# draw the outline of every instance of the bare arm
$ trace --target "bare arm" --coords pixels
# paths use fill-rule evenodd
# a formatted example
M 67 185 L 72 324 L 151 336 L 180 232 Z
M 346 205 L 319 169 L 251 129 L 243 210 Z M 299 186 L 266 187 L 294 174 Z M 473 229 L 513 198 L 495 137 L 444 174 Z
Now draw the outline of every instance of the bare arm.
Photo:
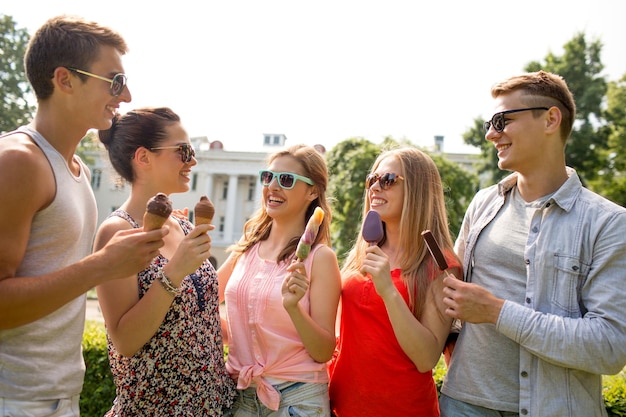
M 130 274 L 134 270 L 140 270 L 158 253 L 158 249 L 162 244 L 162 236 L 168 232 L 144 233 L 131 232 L 116 237 L 111 246 L 63 269 L 39 276 L 16 276 L 18 269 L 24 258 L 31 230 L 31 225 L 36 213 L 52 203 L 55 193 L 55 185 L 49 164 L 39 149 L 29 141 L 6 137 L 0 148 L 0 193 L 3 197 L 3 203 L 0 207 L 0 328 L 5 329 L 18 327 L 46 316 L 100 283 Z
M 367 249 L 367 254 L 361 271 L 371 274 L 377 291 L 383 300 L 398 343 L 420 372 L 426 372 L 433 369 L 441 356 L 445 342 L 450 330 L 452 319 L 444 314 L 445 308 L 441 300 L 443 296 L 443 285 L 441 277 L 434 279 L 428 289 L 421 319 L 417 319 L 393 283 L 388 258 L 378 246 L 373 246 Z M 460 271 L 452 270 L 455 274 L 460 275 Z
M 340 274 L 335 254 L 329 247 L 322 247 L 316 252 L 312 267 L 310 280 L 303 274 L 304 270 L 302 263 L 297 263 L 290 266 L 291 274 L 287 276 L 283 284 L 283 305 L 290 316 L 309 355 L 317 362 L 326 362 L 331 358 L 335 348 L 335 323 L 341 288 Z M 305 311 L 299 302 L 310 284 L 310 315 Z
M 107 330 L 118 352 L 126 356 L 132 356 L 153 337 L 161 325 L 175 297 L 166 291 L 159 281 L 155 281 L 140 300 L 138 290 L 137 275 L 134 274 L 123 279 L 112 281 L 102 284 L 97 287 L 99 301 L 107 326 Z M 213 225 L 200 225 L 195 228 L 179 242 L 173 242 L 177 248 L 171 260 L 164 266 L 163 271 L 176 287 L 180 286 L 184 277 L 196 271 L 203 261 L 209 257 L 210 239 L 206 233 Z M 101 226 L 96 238 L 94 248 L 98 249 L 107 243 L 110 236 L 121 228 L 131 227 L 127 222 L 121 219 L 110 219 Z M 176 239 L 173 233 L 165 239 L 168 246 L 168 240 Z

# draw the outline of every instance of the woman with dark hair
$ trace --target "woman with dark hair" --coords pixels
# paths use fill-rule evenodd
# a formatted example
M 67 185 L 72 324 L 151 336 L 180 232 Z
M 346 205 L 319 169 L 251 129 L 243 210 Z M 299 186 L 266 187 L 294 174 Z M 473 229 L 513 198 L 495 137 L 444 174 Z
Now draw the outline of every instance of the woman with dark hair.
M 164 225 L 170 230 L 164 240 L 165 244 L 147 269 L 125 279 L 112 281 L 97 287 L 98 298 L 106 324 L 110 363 L 116 387 L 117 398 L 107 416 L 187 415 L 200 416 L 222 416 L 222 407 L 229 407 L 235 392 L 233 383 L 225 369 L 218 303 L 219 293 L 216 271 L 208 260 L 210 253 L 210 239 L 207 233 L 214 226 L 201 224 L 195 227 L 186 219 L 170 216 Z M 197 162 L 187 134 L 177 114 L 167 108 L 141 108 L 116 117 L 110 130 L 99 131 L 100 138 L 107 148 L 113 168 L 131 185 L 131 193 L 127 200 L 102 223 L 96 235 L 94 251 L 104 245 L 117 231 L 141 227 L 148 200 L 158 193 L 170 194 L 188 191 L 191 169 Z

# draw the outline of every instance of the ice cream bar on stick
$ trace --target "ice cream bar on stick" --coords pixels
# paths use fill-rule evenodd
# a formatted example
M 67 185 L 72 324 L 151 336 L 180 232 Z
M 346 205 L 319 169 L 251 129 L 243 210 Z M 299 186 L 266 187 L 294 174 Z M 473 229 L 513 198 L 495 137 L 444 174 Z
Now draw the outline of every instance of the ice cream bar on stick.
M 436 240 L 429 229 L 422 232 L 422 235 L 429 250 L 432 256 L 436 262 L 440 270 L 446 272 L 449 276 L 448 267 L 449 267 L 444 255 L 441 250 Z
M 172 203 L 168 196 L 163 193 L 158 193 L 151 198 L 150 198 L 146 206 L 146 210 L 143 217 L 143 227 L 144 231 L 149 231 L 161 228 L 167 220 L 172 212 Z
M 200 200 L 195 206 L 194 211 L 194 219 L 195 225 L 205 224 L 209 224 L 211 223 L 215 213 L 215 209 L 213 204 L 208 197 L 203 195 Z
M 319 229 L 324 217 L 324 210 L 317 206 L 307 223 L 305 231 L 301 237 L 296 250 L 296 256 L 299 261 L 304 261 L 308 256 L 310 252 L 311 246 L 314 242 L 317 236 Z
M 369 243 L 370 246 L 376 245 L 382 240 L 384 236 L 384 232 L 380 216 L 377 212 L 373 210 L 369 210 L 366 215 L 366 216 L 362 225 L 362 229 L 361 233 L 364 240 Z

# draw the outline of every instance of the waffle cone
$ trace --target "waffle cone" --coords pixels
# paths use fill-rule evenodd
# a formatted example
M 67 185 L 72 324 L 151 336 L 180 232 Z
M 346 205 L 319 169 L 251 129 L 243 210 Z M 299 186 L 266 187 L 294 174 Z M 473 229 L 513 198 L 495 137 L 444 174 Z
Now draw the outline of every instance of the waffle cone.
M 200 216 L 196 216 L 194 221 L 195 223 L 195 225 L 207 224 L 211 224 L 212 222 L 212 218 L 204 217 Z
M 149 231 L 159 229 L 162 227 L 167 220 L 167 217 L 165 217 L 147 212 L 145 212 L 143 219 L 143 231 Z

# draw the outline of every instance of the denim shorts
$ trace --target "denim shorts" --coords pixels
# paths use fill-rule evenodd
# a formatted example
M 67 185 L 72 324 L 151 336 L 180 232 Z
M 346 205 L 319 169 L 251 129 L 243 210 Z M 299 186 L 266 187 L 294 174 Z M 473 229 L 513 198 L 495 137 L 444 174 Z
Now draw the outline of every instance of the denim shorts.
M 24 400 L 17 400 L 0 397 L 0 417 L 79 417 L 80 413 L 79 408 L 79 395 L 73 397 L 55 400 L 36 401 Z
M 442 393 L 439 400 L 440 410 L 440 417 L 457 417 L 461 416 L 466 417 L 519 417 L 519 413 L 515 412 L 508 412 L 489 409 L 453 399 L 443 394 Z
M 259 400 L 256 394 L 256 387 L 252 387 L 238 391 L 238 397 L 233 405 L 232 409 L 224 411 L 224 417 L 310 417 L 317 416 L 330 417 L 330 409 L 328 389 L 328 383 L 314 383 L 294 382 L 290 381 L 277 385 L 273 386 L 280 394 L 280 400 L 279 409 L 275 411 L 268 408 Z

